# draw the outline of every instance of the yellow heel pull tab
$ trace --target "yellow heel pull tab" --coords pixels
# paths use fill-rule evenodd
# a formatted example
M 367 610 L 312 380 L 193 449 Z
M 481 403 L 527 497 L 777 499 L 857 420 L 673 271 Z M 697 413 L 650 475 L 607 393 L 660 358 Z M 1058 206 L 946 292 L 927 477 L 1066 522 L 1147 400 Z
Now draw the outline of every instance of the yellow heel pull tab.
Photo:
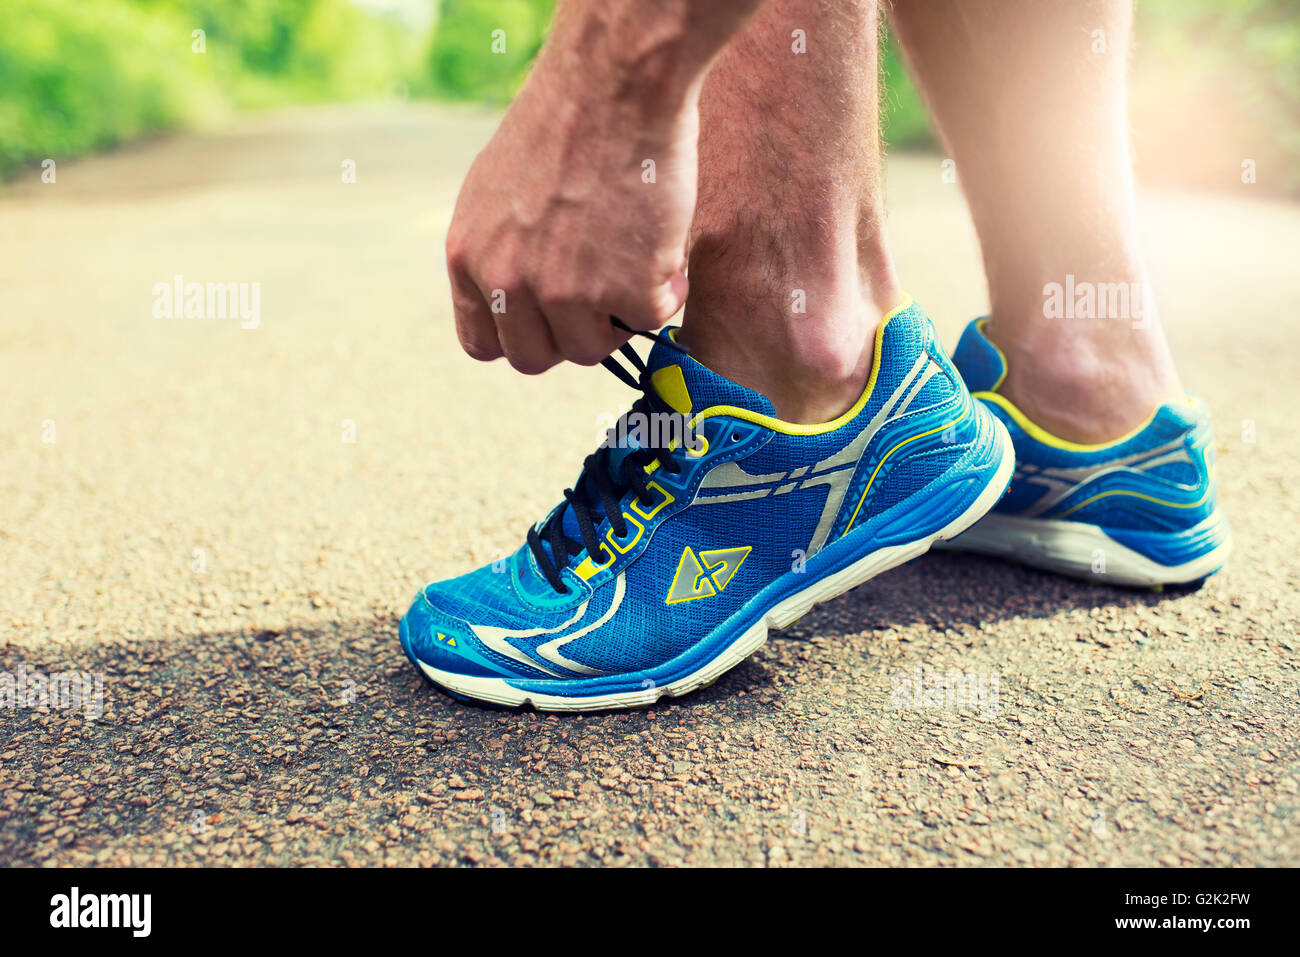
M 662 399 L 679 414 L 687 415 L 691 412 L 692 401 L 680 366 L 674 364 L 665 366 L 655 371 L 651 377 L 652 386 Z

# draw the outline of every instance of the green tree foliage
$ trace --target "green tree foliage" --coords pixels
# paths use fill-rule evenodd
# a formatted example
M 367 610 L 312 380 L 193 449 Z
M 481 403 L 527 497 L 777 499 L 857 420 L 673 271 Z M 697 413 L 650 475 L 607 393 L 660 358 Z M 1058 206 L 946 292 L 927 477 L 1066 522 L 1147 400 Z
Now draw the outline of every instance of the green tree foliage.
M 435 94 L 450 98 L 499 103 L 508 102 L 518 90 L 534 57 L 542 44 L 554 10 L 554 0 L 440 0 L 438 21 L 428 59 L 430 76 Z
M 387 92 L 402 75 L 413 39 L 406 27 L 371 15 L 346 0 L 3 0 L 0 26 L 0 173 L 45 157 L 63 158 L 128 140 L 146 133 L 193 123 L 229 107 L 254 106 L 294 100 L 362 97 Z M 194 53 L 194 30 L 203 30 L 204 53 Z

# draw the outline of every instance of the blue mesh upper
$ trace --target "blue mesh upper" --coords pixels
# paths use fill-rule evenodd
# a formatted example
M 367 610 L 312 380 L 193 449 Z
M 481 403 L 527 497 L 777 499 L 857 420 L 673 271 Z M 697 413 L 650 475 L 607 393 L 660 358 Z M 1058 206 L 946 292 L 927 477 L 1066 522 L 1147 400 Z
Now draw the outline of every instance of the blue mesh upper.
M 1005 359 L 995 345 L 985 336 L 981 327 L 987 318 L 973 320 L 967 325 L 952 356 L 953 360 L 970 392 L 991 391 L 999 384 L 1006 371 Z
M 897 537 L 913 501 L 927 525 L 903 536 L 914 538 L 943 526 L 963 504 L 934 494 L 948 478 L 968 479 L 967 468 L 987 468 L 988 455 L 973 456 L 974 444 L 989 442 L 988 414 L 973 404 L 923 313 L 914 304 L 893 316 L 884 326 L 874 387 L 863 407 L 832 430 L 799 435 L 731 414 L 706 415 L 698 424 L 710 444 L 702 457 L 673 453 L 683 472 L 673 476 L 660 467 L 651 477 L 673 500 L 660 513 L 635 525 L 615 562 L 581 577 L 575 571 L 590 556 L 581 553 L 561 575 L 571 594 L 558 596 L 541 576 L 529 548 L 522 548 L 495 572 L 491 566 L 425 588 L 411 639 L 413 653 L 448 670 L 461 655 L 466 668 L 525 678 L 582 676 L 591 672 L 636 673 L 693 653 L 730 627 L 742 628 L 759 593 L 815 580 L 821 562 L 842 561 L 872 550 L 877 520 L 888 510 L 891 534 Z M 692 414 L 723 404 L 773 418 L 769 399 L 735 384 L 666 346 L 656 345 L 647 362 L 652 371 L 676 364 L 690 395 Z M 680 567 L 687 568 L 687 589 L 712 587 L 700 556 L 749 549 L 730 581 L 704 597 L 669 602 Z M 624 499 L 624 513 L 634 517 L 630 495 Z M 605 522 L 599 534 L 613 535 Z
M 1110 529 L 1173 530 L 1189 528 L 1208 518 L 1215 508 L 1213 443 L 1208 410 L 1201 399 L 1188 395 L 1185 401 L 1161 406 L 1141 430 L 1118 441 L 1084 449 L 1059 447 L 1036 439 L 993 399 L 986 405 L 1007 426 L 1016 449 L 1017 468 L 1007 494 L 994 508 L 999 513 L 1083 522 Z M 986 392 L 1005 374 L 1005 361 L 981 329 L 981 319 L 967 325 L 953 358 L 971 391 Z

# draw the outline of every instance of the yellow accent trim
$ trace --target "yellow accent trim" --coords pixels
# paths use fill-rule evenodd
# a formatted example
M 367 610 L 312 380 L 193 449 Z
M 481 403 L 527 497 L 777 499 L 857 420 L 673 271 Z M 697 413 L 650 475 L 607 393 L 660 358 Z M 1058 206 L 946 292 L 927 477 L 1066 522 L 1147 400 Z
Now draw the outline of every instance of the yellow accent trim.
M 723 405 L 709 407 L 696 414 L 689 423 L 690 430 L 695 431 L 698 424 L 706 418 L 723 415 L 754 423 L 780 433 L 789 435 L 806 436 L 828 433 L 842 427 L 859 414 L 871 398 L 880 371 L 883 336 L 888 322 L 898 314 L 912 306 L 914 301 L 910 295 L 905 295 L 902 302 L 882 318 L 875 335 L 873 362 L 869 379 L 863 392 L 851 408 L 834 420 L 820 424 L 806 424 L 792 423 L 735 406 Z
M 969 403 L 963 401 L 963 411 L 957 418 L 938 427 L 912 436 L 900 442 L 887 451 L 875 468 L 865 488 L 845 530 L 845 535 L 851 530 L 865 498 L 884 462 L 896 451 L 903 446 L 916 440 L 954 426 L 970 413 L 971 407 Z
M 597 565 L 589 554 L 580 564 L 574 567 L 574 573 L 584 580 L 588 580 L 598 572 L 612 564 L 617 555 L 602 542 L 602 547 L 609 555 L 609 559 L 601 564 Z
M 675 500 L 674 496 L 656 482 L 652 481 L 647 483 L 647 488 L 652 488 L 658 491 L 664 497 L 648 512 L 643 511 L 638 501 L 634 497 L 631 501 L 631 508 L 639 514 L 642 518 L 650 519 L 671 502 Z
M 715 596 L 717 591 L 711 579 L 707 577 L 708 569 L 693 551 L 689 545 L 684 549 L 673 577 L 670 583 L 668 594 L 665 599 L 665 604 L 675 604 Z M 698 574 L 692 573 L 693 582 L 692 589 L 703 578 L 708 587 L 708 591 L 675 599 L 671 597 L 689 556 L 693 559 L 696 568 L 700 569 Z
M 687 455 L 696 458 L 702 457 L 709 450 L 709 443 L 707 438 L 702 432 L 694 433 L 699 441 L 703 443 L 703 447 L 698 452 L 691 449 L 689 445 L 685 446 Z M 661 463 L 659 459 L 657 458 L 642 468 L 646 474 L 651 474 L 658 469 Z M 667 450 L 670 454 L 677 448 L 677 444 L 675 440 L 669 442 Z
M 1137 498 L 1173 508 L 1195 508 L 1205 503 L 1214 490 L 1214 468 L 1207 470 L 1206 490 L 1200 499 L 1191 503 L 1178 503 L 1160 499 L 1143 493 L 1119 489 L 1102 492 L 1090 497 L 1084 501 L 1053 517 L 1053 519 L 1060 519 L 1100 499 L 1114 495 L 1123 495 Z
M 740 568 L 753 550 L 753 546 L 745 546 L 695 551 L 688 545 L 684 549 L 669 587 L 668 595 L 665 599 L 665 604 L 675 604 L 715 596 L 725 589 L 735 577 Z M 710 590 L 681 598 L 671 598 L 689 555 L 699 570 L 698 574 L 693 574 L 692 591 L 702 578 Z M 708 556 L 744 550 L 734 567 L 726 583 L 716 586 L 712 574 L 720 565 L 725 565 L 725 560 L 710 564 Z
M 651 375 L 652 386 L 662 399 L 679 414 L 686 415 L 691 412 L 692 402 L 681 367 L 676 364 L 661 367 Z
M 977 320 L 977 328 L 1000 357 L 1003 366 L 1001 375 L 990 389 L 972 393 L 975 397 L 999 406 L 1031 437 L 1043 444 L 1066 451 L 1083 452 L 1102 451 L 1127 441 L 1137 435 L 1147 427 L 1158 413 L 1161 406 L 1157 405 L 1140 425 L 1119 438 L 1106 442 L 1094 444 L 1075 443 L 1056 436 L 1032 421 L 1011 401 L 997 392 L 1004 382 L 1009 370 L 1009 364 L 1004 353 L 988 336 L 985 327 L 992 317 L 985 317 Z M 1192 397 L 1187 395 L 1184 400 L 1191 403 Z
M 974 393 L 974 397 L 998 406 L 1004 410 L 1022 430 L 1040 443 L 1056 448 L 1076 452 L 1091 452 L 1102 451 L 1121 444 L 1131 439 L 1146 429 L 1159 411 L 1161 406 L 1155 407 L 1142 423 L 1121 437 L 1111 441 L 1095 444 L 1084 444 L 1072 442 L 1053 435 L 1029 419 L 1020 409 L 1004 396 L 993 392 L 983 391 Z
M 735 577 L 753 549 L 753 546 L 737 546 L 739 547 L 711 549 L 698 552 L 698 557 L 704 569 L 709 575 L 711 580 L 715 582 L 719 591 L 724 590 Z M 743 551 L 728 577 L 726 582 L 718 583 L 713 575 L 719 564 L 723 564 L 725 560 L 721 560 L 717 563 L 711 562 L 710 556 L 715 556 L 737 551 Z
M 994 350 L 1000 358 L 1002 363 L 1002 370 L 1000 376 L 988 391 L 995 392 L 1003 383 L 1007 375 L 1009 369 L 1009 365 L 1006 356 L 1003 352 L 989 337 L 985 330 L 985 326 L 989 321 L 991 317 L 986 316 L 977 321 L 977 330 L 984 336 L 985 340 Z
M 624 554 L 634 546 L 644 532 L 644 526 L 624 510 L 622 517 L 636 527 L 636 534 L 625 545 L 621 545 L 617 542 L 612 526 L 608 531 L 604 542 L 618 554 Z
M 624 554 L 637 543 L 644 531 L 644 526 L 625 510 L 623 517 L 637 528 L 637 534 L 624 546 L 620 546 L 615 539 L 613 528 L 609 529 L 602 546 L 611 558 L 598 566 L 589 554 L 573 569 L 575 574 L 585 581 L 593 577 L 596 573 L 612 564 L 618 554 Z M 630 503 L 632 509 L 644 519 L 650 519 L 676 498 L 655 481 L 647 482 L 647 488 L 656 489 L 663 497 L 649 512 L 643 511 L 638 502 L 634 498 Z

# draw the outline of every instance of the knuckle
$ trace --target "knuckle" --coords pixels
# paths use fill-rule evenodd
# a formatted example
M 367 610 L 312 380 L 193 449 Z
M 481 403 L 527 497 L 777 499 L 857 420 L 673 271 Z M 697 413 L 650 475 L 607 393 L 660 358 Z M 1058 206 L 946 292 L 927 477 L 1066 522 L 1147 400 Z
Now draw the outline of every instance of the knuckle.
M 537 355 L 531 354 L 510 354 L 508 359 L 512 367 L 517 371 L 526 375 L 537 375 L 546 371 L 554 365 L 556 360 L 550 357 Z
M 627 340 L 627 335 L 617 330 L 611 325 L 607 314 L 595 313 L 580 319 L 575 318 L 559 327 L 553 326 L 556 342 L 564 359 L 580 365 L 589 366 L 598 364 L 608 357 L 617 347 Z
M 459 272 L 467 271 L 470 257 L 469 249 L 466 240 L 458 234 L 449 233 L 446 240 L 445 249 L 446 262 L 449 270 Z
M 481 361 L 490 361 L 501 356 L 502 352 L 494 330 L 484 330 L 480 325 L 464 314 L 458 314 L 456 323 L 458 340 L 464 352 L 472 358 Z
M 486 273 L 483 278 L 483 286 L 487 291 L 489 295 L 502 294 L 509 300 L 518 298 L 528 290 L 528 283 L 520 271 L 512 268 L 498 268 Z
M 586 292 L 573 284 L 551 281 L 542 283 L 538 290 L 537 299 L 544 312 L 561 311 L 586 304 Z
M 573 363 L 585 366 L 593 366 L 598 364 L 610 354 L 597 345 L 579 344 L 565 351 L 564 358 Z
M 459 284 L 453 284 L 450 292 L 452 303 L 458 322 L 466 322 L 482 304 L 482 298 L 472 286 L 466 287 Z
M 461 337 L 461 344 L 464 352 L 472 359 L 483 362 L 490 361 L 500 357 L 501 353 L 498 347 L 494 345 L 490 346 L 479 340 L 469 337 Z

